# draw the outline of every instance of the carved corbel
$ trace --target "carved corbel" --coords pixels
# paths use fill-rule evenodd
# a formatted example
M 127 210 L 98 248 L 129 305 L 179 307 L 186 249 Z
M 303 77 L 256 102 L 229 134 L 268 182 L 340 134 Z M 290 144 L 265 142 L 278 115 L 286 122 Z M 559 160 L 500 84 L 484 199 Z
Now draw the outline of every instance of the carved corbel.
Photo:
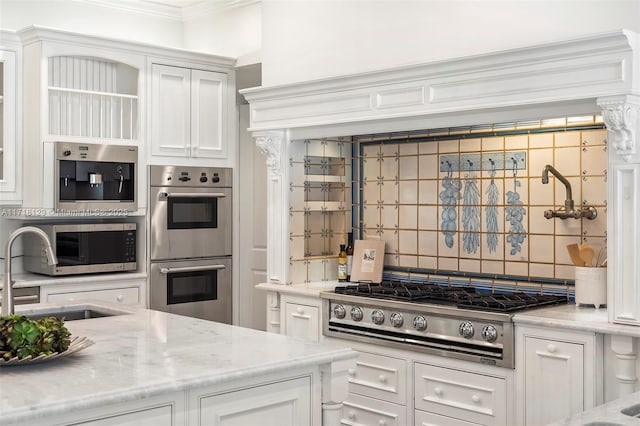
M 270 172 L 274 175 L 281 175 L 281 153 L 282 143 L 284 139 L 284 131 L 269 131 L 267 132 L 255 133 L 254 136 L 257 147 L 260 149 L 261 153 L 267 157 L 266 164 Z
M 637 154 L 637 141 L 640 112 L 640 100 L 630 96 L 622 96 L 618 97 L 614 97 L 598 99 L 598 105 L 602 108 L 603 116 L 608 132 L 608 143 L 615 153 L 628 162 L 633 155 Z

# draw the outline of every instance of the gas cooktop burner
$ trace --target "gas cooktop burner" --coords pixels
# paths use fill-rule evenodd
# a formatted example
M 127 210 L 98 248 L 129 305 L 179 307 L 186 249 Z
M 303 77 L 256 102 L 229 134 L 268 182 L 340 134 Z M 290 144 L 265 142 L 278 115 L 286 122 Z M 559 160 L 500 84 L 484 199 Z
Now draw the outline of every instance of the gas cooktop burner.
M 340 286 L 335 288 L 334 293 L 358 296 L 423 303 L 453 303 L 459 308 L 498 312 L 509 312 L 522 309 L 552 304 L 567 303 L 566 297 L 549 295 L 532 295 L 521 292 L 517 292 L 506 294 L 493 294 L 489 292 L 482 292 L 473 287 L 444 287 L 436 284 L 393 281 L 384 281 L 380 284 L 362 283 L 356 285 Z

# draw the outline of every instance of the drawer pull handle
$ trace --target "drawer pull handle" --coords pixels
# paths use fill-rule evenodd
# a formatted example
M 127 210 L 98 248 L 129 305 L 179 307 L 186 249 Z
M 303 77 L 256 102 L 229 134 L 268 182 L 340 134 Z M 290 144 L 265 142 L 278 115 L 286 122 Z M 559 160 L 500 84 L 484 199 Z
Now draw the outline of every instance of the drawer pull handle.
M 434 391 L 435 395 L 440 396 L 442 396 L 443 392 L 441 388 L 440 387 L 436 387 L 435 389 L 434 387 Z
M 477 403 L 478 403 L 482 400 L 481 399 L 478 395 L 474 394 L 471 398 L 472 402 Z
M 355 420 L 356 416 L 354 411 L 350 411 L 348 414 L 349 419 L 354 420 Z
M 348 369 L 348 375 L 351 377 L 355 377 L 356 373 L 356 370 L 352 368 Z
M 118 302 L 122 302 L 124 298 L 124 296 L 122 295 L 118 295 L 116 298 Z
M 556 345 L 552 344 L 548 344 L 547 347 L 547 351 L 550 353 L 556 353 L 557 351 L 557 349 Z
M 299 315 L 303 315 L 304 313 L 304 309 L 300 307 L 299 308 L 298 306 L 297 311 Z
M 387 377 L 384 375 L 380 375 L 379 378 L 380 383 L 384 383 L 383 384 L 387 383 Z
M 379 420 L 378 425 L 381 426 L 386 426 L 387 424 L 387 423 L 384 419 L 380 419 L 382 420 Z

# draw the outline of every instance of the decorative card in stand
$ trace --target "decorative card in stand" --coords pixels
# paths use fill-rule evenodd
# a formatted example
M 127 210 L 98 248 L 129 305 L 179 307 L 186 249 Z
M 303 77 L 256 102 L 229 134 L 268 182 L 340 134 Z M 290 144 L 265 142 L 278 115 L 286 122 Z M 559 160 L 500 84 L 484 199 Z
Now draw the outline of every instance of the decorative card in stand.
M 354 246 L 353 263 L 351 277 L 351 282 L 367 282 L 380 283 L 382 280 L 382 275 L 384 262 L 385 248 L 385 241 L 381 240 L 370 240 L 356 240 Z

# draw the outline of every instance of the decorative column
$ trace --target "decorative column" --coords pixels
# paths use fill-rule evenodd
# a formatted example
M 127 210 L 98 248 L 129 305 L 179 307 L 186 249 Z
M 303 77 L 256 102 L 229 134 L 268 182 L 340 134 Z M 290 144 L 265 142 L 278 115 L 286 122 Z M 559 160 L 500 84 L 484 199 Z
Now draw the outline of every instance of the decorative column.
M 257 146 L 267 158 L 266 162 L 268 170 L 267 191 L 267 205 L 265 209 L 267 216 L 267 276 L 270 283 L 286 284 L 288 276 L 289 262 L 289 213 L 288 178 L 289 170 L 286 163 L 287 148 L 285 131 L 266 131 L 253 133 Z
M 607 185 L 608 194 L 607 205 L 608 266 L 607 277 L 608 284 L 607 301 L 609 321 L 640 326 L 640 250 L 640 157 L 637 138 L 640 133 L 640 96 L 623 95 L 600 98 L 596 101 L 601 108 L 607 129 L 608 158 Z
M 608 196 L 607 203 L 607 249 L 608 263 L 607 278 L 608 284 L 607 295 L 608 321 L 613 322 L 640 326 L 640 176 L 640 158 L 637 139 L 640 134 L 640 97 L 628 95 L 600 98 L 596 101 L 601 108 L 607 129 L 608 158 L 607 183 Z M 615 354 L 617 361 L 615 368 L 615 392 L 618 397 L 634 392 L 638 381 L 636 368 L 637 358 L 637 340 L 631 337 L 615 335 L 611 337 L 611 349 Z
M 636 367 L 637 353 L 637 339 L 627 336 L 611 335 L 611 349 L 615 354 L 617 361 L 615 379 L 615 397 L 618 398 L 632 393 L 636 391 L 636 384 L 638 383 Z

